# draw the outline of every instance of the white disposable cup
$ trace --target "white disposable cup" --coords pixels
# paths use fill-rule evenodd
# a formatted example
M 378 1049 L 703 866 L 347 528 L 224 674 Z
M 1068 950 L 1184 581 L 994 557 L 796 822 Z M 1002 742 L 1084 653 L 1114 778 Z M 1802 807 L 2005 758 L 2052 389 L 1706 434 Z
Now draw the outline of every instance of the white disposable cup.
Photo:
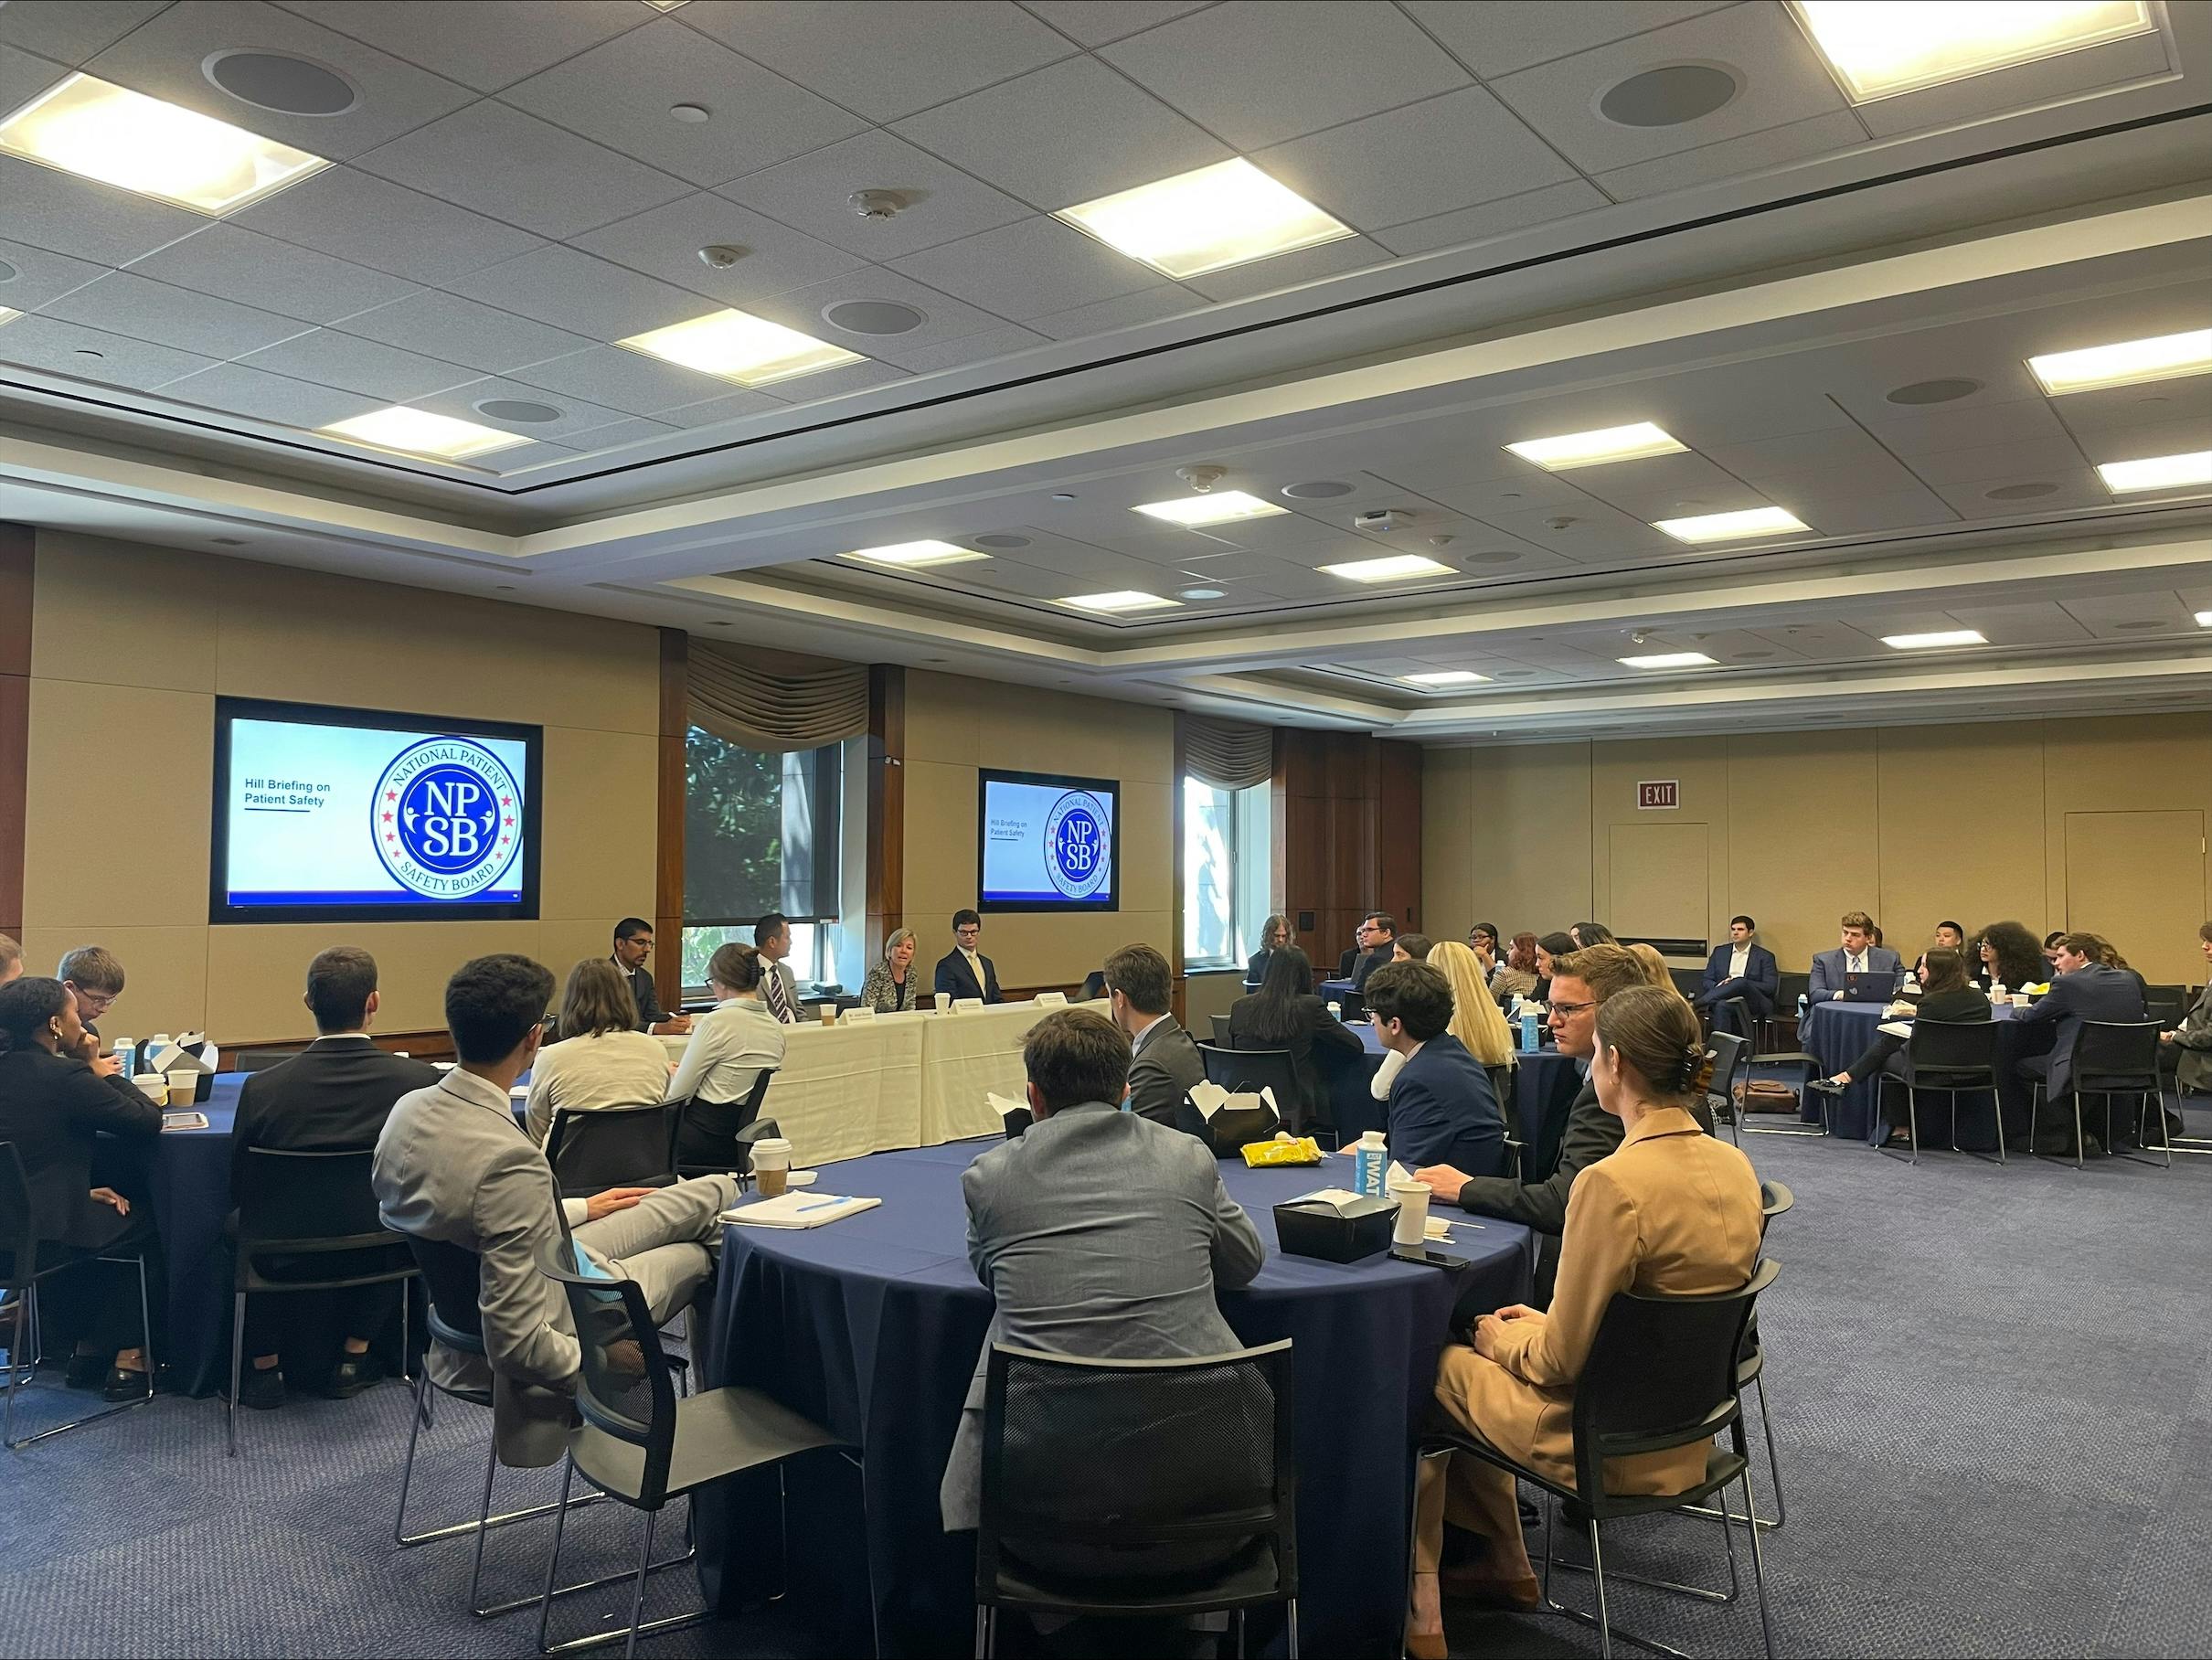
M 171 1071 L 166 1076 L 166 1080 L 169 1104 L 174 1107 L 191 1106 L 197 1094 L 199 1074 L 194 1070 Z
M 786 1138 L 765 1138 L 753 1144 L 751 1158 L 754 1176 L 760 1192 L 766 1197 L 779 1196 L 786 1190 L 792 1157 L 792 1144 Z
M 1342 1019 L 1342 1006 L 1340 1002 L 1333 1000 L 1326 1004 L 1326 1011 L 1332 1018 Z
M 835 1023 L 837 1016 L 836 1005 L 833 1002 L 822 1004 L 819 1008 L 819 1016 L 822 1024 L 827 1026 Z
M 933 1006 L 937 1012 L 942 1012 L 950 1006 L 951 998 L 949 995 L 941 992 L 932 993 Z
M 1430 1189 L 1417 1182 L 1391 1183 L 1388 1192 L 1398 1207 L 1393 1230 L 1393 1242 L 1400 1246 L 1419 1246 L 1425 1242 Z
M 163 1074 L 155 1072 L 135 1074 L 132 1081 L 139 1091 L 157 1105 L 165 1104 L 166 1096 L 166 1080 Z

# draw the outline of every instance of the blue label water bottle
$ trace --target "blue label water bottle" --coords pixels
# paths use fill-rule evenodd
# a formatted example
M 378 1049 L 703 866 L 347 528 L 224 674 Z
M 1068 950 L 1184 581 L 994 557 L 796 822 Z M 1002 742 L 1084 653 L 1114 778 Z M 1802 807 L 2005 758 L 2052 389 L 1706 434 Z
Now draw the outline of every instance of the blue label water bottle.
M 1535 1053 L 1539 1045 L 1538 1030 L 1537 1016 L 1533 1007 L 1524 1007 L 1521 1015 L 1519 1033 L 1520 1038 L 1520 1049 L 1522 1053 Z
M 1387 1139 L 1384 1132 L 1372 1130 L 1363 1133 L 1356 1149 L 1355 1163 L 1355 1188 L 1363 1197 L 1386 1197 L 1388 1161 Z

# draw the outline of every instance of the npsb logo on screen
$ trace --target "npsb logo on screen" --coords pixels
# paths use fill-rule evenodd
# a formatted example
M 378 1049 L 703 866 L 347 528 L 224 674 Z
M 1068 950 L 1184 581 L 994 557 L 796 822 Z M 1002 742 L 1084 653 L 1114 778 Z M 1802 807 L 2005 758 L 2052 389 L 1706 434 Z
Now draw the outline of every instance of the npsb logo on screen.
M 394 758 L 378 781 L 371 804 L 372 827 L 379 857 L 394 878 L 412 892 L 441 899 L 466 897 L 487 889 L 506 870 L 516 852 L 519 789 L 506 766 L 488 747 L 466 738 L 441 737 L 414 742 Z
M 1108 814 L 1102 803 L 1089 792 L 1070 791 L 1061 795 L 1052 807 L 1046 822 L 1047 873 L 1057 890 L 1069 899 L 1090 898 L 1107 878 L 1110 871 Z

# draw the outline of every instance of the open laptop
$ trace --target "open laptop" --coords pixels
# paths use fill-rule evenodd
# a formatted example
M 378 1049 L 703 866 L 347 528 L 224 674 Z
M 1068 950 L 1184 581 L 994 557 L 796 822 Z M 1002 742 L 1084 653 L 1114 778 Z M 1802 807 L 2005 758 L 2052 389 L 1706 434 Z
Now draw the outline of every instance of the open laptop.
M 1844 984 L 1844 1000 L 1879 1003 L 1888 1003 L 1895 995 L 1899 975 L 1896 970 L 1846 973 Z

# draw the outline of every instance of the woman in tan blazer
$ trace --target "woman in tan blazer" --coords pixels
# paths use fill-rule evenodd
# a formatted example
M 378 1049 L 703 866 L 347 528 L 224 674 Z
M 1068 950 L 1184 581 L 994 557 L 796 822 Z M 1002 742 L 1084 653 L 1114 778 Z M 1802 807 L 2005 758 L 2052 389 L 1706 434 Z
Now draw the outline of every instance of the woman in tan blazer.
M 1601 1105 L 1625 1123 L 1622 1147 L 1579 1174 L 1568 1202 L 1556 1291 L 1548 1313 L 1515 1304 L 1476 1321 L 1472 1346 L 1451 1345 L 1440 1361 L 1435 1398 L 1452 1418 L 1495 1448 L 1570 1486 L 1574 1479 L 1570 1424 L 1575 1386 L 1609 1303 L 1621 1291 L 1707 1294 L 1742 1286 L 1755 1266 L 1762 1216 L 1758 1180 L 1741 1151 L 1701 1132 L 1686 1107 L 1702 1095 L 1708 1069 L 1694 1011 L 1676 993 L 1654 987 L 1622 991 L 1600 1006 L 1590 1076 Z M 1539 1593 L 1521 1534 L 1512 1478 L 1476 1459 L 1456 1458 L 1446 1477 L 1424 1463 L 1418 1506 L 1409 1652 L 1418 1656 L 1444 1655 L 1439 1577 L 1444 1518 L 1484 1537 L 1484 1560 L 1448 1571 L 1453 1593 L 1515 1606 L 1535 1606 Z M 1661 1494 L 1692 1485 L 1706 1470 L 1705 1449 L 1696 1445 L 1608 1462 L 1608 1487 L 1623 1494 Z

